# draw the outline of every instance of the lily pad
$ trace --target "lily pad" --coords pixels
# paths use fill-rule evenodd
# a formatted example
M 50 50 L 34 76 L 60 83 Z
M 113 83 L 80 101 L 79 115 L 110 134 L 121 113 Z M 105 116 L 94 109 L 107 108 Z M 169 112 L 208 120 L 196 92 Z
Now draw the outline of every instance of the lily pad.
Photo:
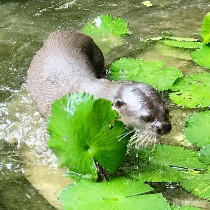
M 210 144 L 210 111 L 205 111 L 203 112 L 195 113 L 187 120 L 185 130 L 184 132 L 187 139 L 191 142 L 195 144 L 199 147 L 206 146 L 204 145 Z
M 156 145 L 154 149 L 143 149 L 139 151 L 139 165 L 135 168 L 139 168 L 129 174 L 134 178 L 138 178 L 143 181 L 162 182 L 179 182 L 182 174 L 181 172 L 184 170 L 205 169 L 206 165 L 199 161 L 199 154 L 191 150 L 176 146 L 164 145 Z
M 203 48 L 198 49 L 194 52 L 192 54 L 192 58 L 195 63 L 206 68 L 210 69 L 210 47 L 206 45 L 202 47 Z
M 167 37 L 166 35 L 165 39 L 170 39 L 171 40 L 178 41 L 183 42 L 181 41 L 186 42 L 197 42 L 200 40 L 190 37 L 179 37 L 171 36 Z
M 192 49 L 201 48 L 199 47 L 203 46 L 203 43 L 201 42 L 184 41 L 169 40 L 163 40 L 162 42 L 166 45 L 168 46 L 181 48 Z
M 201 210 L 201 209 L 196 207 L 190 206 L 184 206 L 172 205 L 171 208 L 171 210 Z
M 97 179 L 97 172 L 95 162 L 96 161 L 109 172 L 116 172 L 118 168 L 124 159 L 124 156 L 126 152 L 126 147 L 128 139 L 124 139 L 120 141 L 118 137 L 124 132 L 125 128 L 122 122 L 117 121 L 118 116 L 117 112 L 112 109 L 112 103 L 104 99 L 100 99 L 94 100 L 93 95 L 76 93 L 74 94 L 67 95 L 57 101 L 52 105 L 51 114 L 48 127 L 50 135 L 49 146 L 51 148 L 58 158 L 59 166 L 65 166 L 75 172 L 82 174 L 90 174 L 92 178 Z
M 210 74 L 208 73 L 195 73 L 197 74 L 192 74 L 181 79 L 170 88 L 173 92 L 169 94 L 171 101 L 181 106 L 183 106 L 189 108 L 197 108 L 206 107 L 210 106 Z
M 90 182 L 86 180 L 82 180 L 76 184 L 67 188 L 62 192 L 60 196 L 60 200 L 64 203 L 64 210 L 86 210 L 93 209 L 98 210 L 103 209 L 134 210 L 141 208 L 142 209 L 155 209 L 159 210 L 166 209 L 170 209 L 169 205 L 163 197 L 162 194 L 144 194 L 153 190 L 150 186 L 139 181 L 122 178 L 118 178 L 107 182 L 95 183 Z
M 210 43 L 210 13 L 207 13 L 207 14 L 204 18 L 202 25 L 202 37 L 204 41 L 205 45 L 206 44 Z
M 206 172 L 208 173 L 200 173 L 196 174 L 196 173 L 191 174 L 186 173 L 181 182 L 181 185 L 188 191 L 189 191 L 195 195 L 201 198 L 205 199 L 210 200 L 210 187 L 209 183 L 210 177 L 210 171 Z
M 152 162 L 164 165 L 176 167 L 184 168 L 199 169 L 203 169 L 207 167 L 197 159 L 199 157 L 198 153 L 192 150 L 183 148 L 183 147 L 168 145 L 156 145 L 154 149 L 155 150 L 147 149 L 140 151 L 139 156 Z
M 118 60 L 113 63 L 112 64 L 110 68 L 110 79 L 115 80 L 130 80 L 134 81 L 143 82 L 149 84 L 160 91 L 167 90 L 172 86 L 176 79 L 182 77 L 182 72 L 174 67 L 170 67 L 164 68 L 163 65 L 164 63 L 160 61 L 146 61 L 142 59 L 128 58 L 123 58 L 119 60 Z
M 200 150 L 200 156 L 199 160 L 205 164 L 209 166 L 210 166 L 210 144 L 209 144 L 205 146 Z
M 123 37 L 126 37 L 131 34 L 128 27 L 128 22 L 121 18 L 117 18 L 110 15 L 100 15 L 92 22 L 87 23 L 87 24 L 83 30 L 84 33 L 92 37 L 97 44 L 101 47 L 102 51 L 106 53 L 110 51 L 111 48 L 121 45 L 124 43 Z

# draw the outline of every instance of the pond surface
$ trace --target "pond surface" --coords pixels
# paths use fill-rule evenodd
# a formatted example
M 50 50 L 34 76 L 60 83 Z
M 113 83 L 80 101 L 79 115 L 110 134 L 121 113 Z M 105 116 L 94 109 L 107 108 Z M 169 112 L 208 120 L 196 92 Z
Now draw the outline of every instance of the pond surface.
M 128 21 L 132 35 L 123 46 L 114 49 L 110 52 L 105 54 L 106 66 L 119 57 L 128 56 L 143 58 L 150 60 L 163 60 L 167 66 L 174 66 L 180 68 L 186 74 L 203 70 L 195 65 L 190 61 L 165 56 L 158 50 L 158 46 L 146 46 L 140 43 L 140 40 L 159 36 L 163 33 L 170 33 L 175 36 L 186 37 L 199 38 L 202 20 L 205 14 L 210 11 L 210 4 L 209 0 L 174 0 L 170 1 L 162 0 L 154 0 L 150 2 L 154 5 L 148 8 L 138 0 L 123 1 L 115 0 L 98 1 L 94 0 L 48 0 L 42 1 L 22 0 L 16 1 L 14 0 L 0 1 L 0 26 L 1 30 L 0 35 L 0 136 L 0 209 L 20 209 L 20 205 L 24 209 L 48 209 L 61 208 L 57 200 L 57 196 L 60 190 L 72 182 L 63 176 L 64 172 L 56 169 L 56 159 L 48 148 L 46 143 L 48 138 L 46 127 L 47 122 L 38 112 L 35 105 L 31 100 L 26 90 L 25 86 L 27 70 L 33 56 L 50 32 L 60 29 L 77 31 L 81 31 L 87 22 L 94 20 L 99 14 L 110 14 L 114 16 L 120 16 Z M 170 135 L 163 138 L 163 142 L 177 142 L 188 145 L 184 140 L 182 132 L 184 126 L 184 122 L 191 112 L 170 106 L 173 129 Z M 209 204 L 204 201 L 186 198 L 186 202 L 190 201 L 199 207 L 208 208 Z M 180 202 L 179 196 L 172 195 L 171 200 L 182 204 L 183 198 Z

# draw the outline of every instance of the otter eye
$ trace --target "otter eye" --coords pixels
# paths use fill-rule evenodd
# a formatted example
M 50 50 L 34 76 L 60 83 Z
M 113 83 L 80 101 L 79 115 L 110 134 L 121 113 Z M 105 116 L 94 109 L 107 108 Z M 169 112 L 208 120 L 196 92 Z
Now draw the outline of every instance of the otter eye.
M 125 103 L 122 99 L 117 99 L 115 103 L 115 107 L 119 108 L 123 106 Z

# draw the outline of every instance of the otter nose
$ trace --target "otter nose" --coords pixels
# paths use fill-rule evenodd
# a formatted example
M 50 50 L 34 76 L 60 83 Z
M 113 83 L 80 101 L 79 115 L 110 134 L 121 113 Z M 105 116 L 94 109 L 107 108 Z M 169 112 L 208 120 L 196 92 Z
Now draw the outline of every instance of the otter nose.
M 161 126 L 157 128 L 157 133 L 162 134 L 166 134 L 170 132 L 172 127 L 170 122 L 164 122 Z

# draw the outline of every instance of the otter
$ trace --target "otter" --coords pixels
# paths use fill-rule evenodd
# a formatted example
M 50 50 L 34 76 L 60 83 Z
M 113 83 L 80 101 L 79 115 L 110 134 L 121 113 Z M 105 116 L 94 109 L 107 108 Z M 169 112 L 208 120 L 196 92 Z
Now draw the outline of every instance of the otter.
M 141 146 L 148 146 L 158 142 L 157 135 L 169 133 L 171 129 L 171 124 L 168 118 L 168 112 L 158 91 L 147 84 L 131 81 L 112 81 L 102 78 L 104 74 L 104 57 L 102 52 L 91 37 L 78 32 L 62 31 L 57 31 L 51 33 L 40 49 L 33 58 L 28 71 L 27 82 L 27 88 L 32 98 L 36 103 L 39 110 L 45 117 L 49 117 L 50 113 L 50 107 L 53 102 L 66 94 L 74 92 L 84 92 L 92 94 L 97 98 L 104 98 L 113 102 L 113 106 L 117 111 L 121 119 L 127 127 L 132 128 L 119 138 L 123 138 L 127 135 L 134 133 L 131 138 L 130 144 L 138 148 Z

